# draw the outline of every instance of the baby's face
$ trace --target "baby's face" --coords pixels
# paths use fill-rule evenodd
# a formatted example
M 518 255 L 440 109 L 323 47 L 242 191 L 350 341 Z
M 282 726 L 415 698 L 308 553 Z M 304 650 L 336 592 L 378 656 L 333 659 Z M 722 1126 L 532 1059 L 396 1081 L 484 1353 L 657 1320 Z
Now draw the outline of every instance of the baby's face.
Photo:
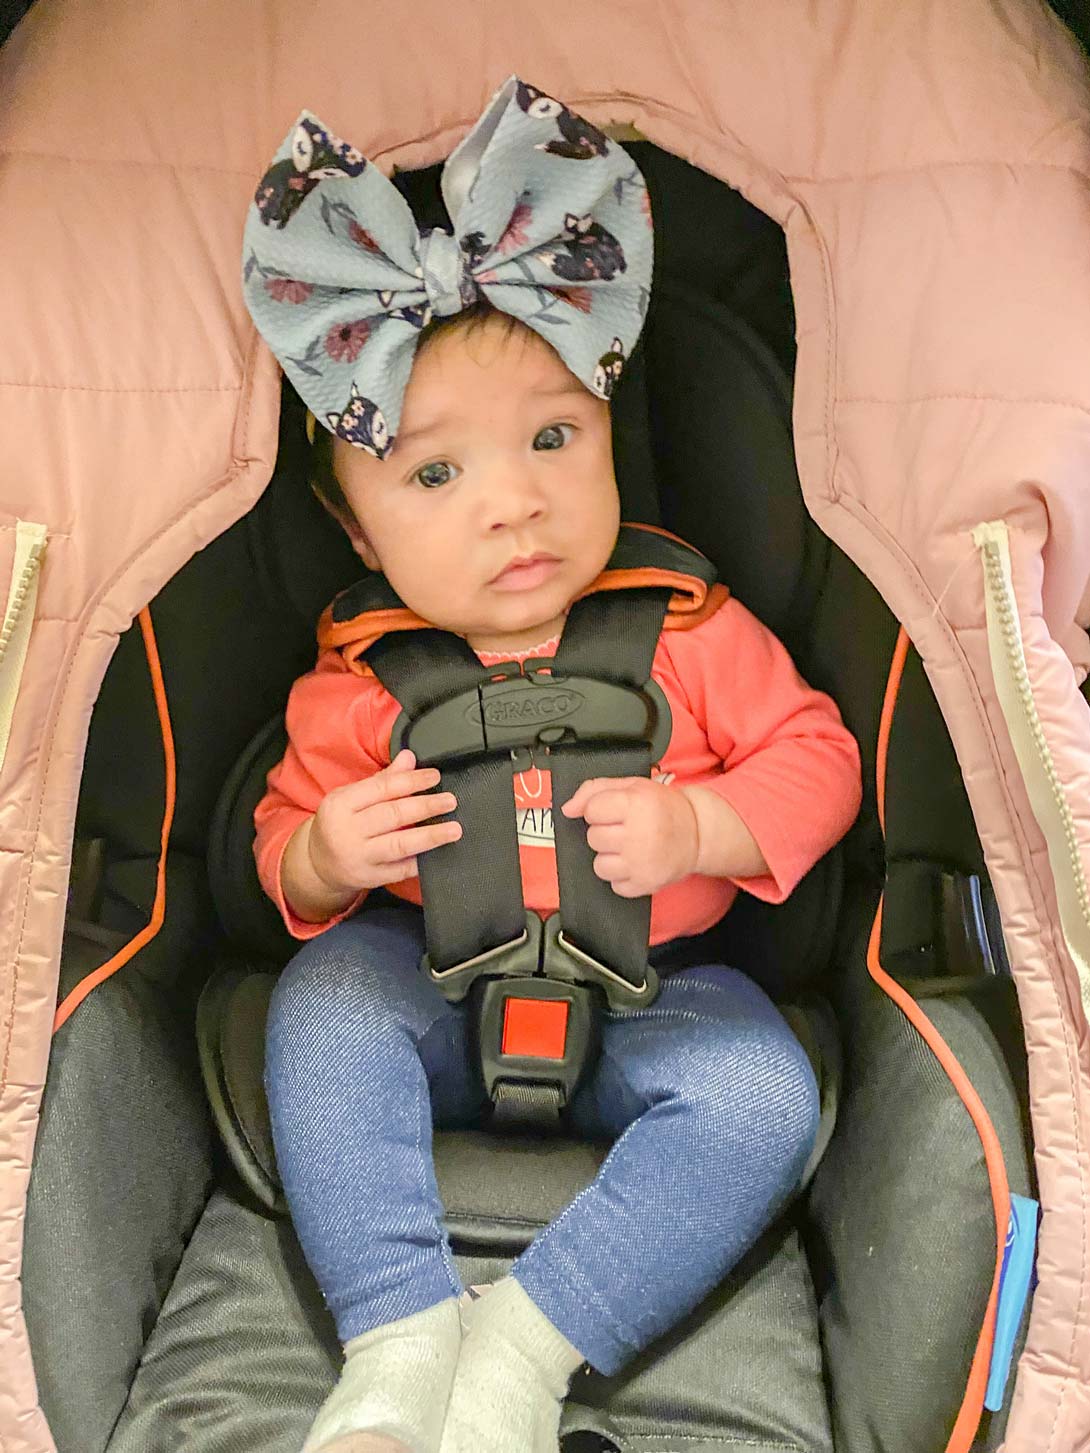
M 406 605 L 435 625 L 461 634 L 477 649 L 507 650 L 534 645 L 561 631 L 566 607 L 602 570 L 615 546 L 619 525 L 619 502 L 613 469 L 609 405 L 588 392 L 546 342 L 519 329 L 506 338 L 497 320 L 488 320 L 480 331 L 443 333 L 417 359 L 407 388 L 396 443 L 384 462 L 337 439 L 334 448 L 334 467 L 359 526 L 348 531 L 358 552 L 371 569 L 381 569 Z

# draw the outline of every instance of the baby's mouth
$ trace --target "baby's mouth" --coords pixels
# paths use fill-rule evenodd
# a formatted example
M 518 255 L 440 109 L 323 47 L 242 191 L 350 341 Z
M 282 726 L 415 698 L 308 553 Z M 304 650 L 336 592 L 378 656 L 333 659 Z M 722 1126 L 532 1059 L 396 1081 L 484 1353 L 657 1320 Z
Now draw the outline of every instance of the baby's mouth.
M 491 587 L 506 591 L 532 590 L 551 578 L 561 563 L 558 558 L 546 552 L 537 552 L 533 555 L 513 558 L 489 583 Z

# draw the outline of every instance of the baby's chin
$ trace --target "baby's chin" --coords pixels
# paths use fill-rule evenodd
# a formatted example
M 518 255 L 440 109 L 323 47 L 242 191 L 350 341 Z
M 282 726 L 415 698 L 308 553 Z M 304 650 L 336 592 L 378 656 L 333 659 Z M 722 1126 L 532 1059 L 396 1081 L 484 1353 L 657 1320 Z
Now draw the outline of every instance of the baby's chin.
M 536 612 L 519 618 L 490 619 L 469 621 L 444 628 L 453 630 L 474 645 L 489 649 L 518 649 L 543 643 L 562 631 L 565 610 L 545 615 Z
M 542 643 L 561 632 L 569 603 L 566 598 L 558 605 L 542 604 L 535 607 L 527 600 L 507 609 L 483 612 L 435 623 L 442 629 L 449 630 L 463 637 L 476 648 L 490 650 L 522 649 Z

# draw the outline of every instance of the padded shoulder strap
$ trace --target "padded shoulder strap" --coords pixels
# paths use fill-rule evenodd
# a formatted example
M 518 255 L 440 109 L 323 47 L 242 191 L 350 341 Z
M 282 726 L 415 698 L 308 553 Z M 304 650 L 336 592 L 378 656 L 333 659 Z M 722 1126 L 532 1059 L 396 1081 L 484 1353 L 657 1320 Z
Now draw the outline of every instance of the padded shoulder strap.
M 647 587 L 668 587 L 671 592 L 663 629 L 686 629 L 696 625 L 720 608 L 730 593 L 717 581 L 715 567 L 702 553 L 667 531 L 641 524 L 621 524 L 617 543 L 604 571 L 588 587 L 580 599 L 604 591 L 629 590 Z M 364 656 L 370 646 L 383 635 L 397 631 L 432 629 L 431 624 L 406 607 L 383 575 L 373 571 L 337 596 L 321 617 L 317 633 L 320 649 L 338 649 L 350 669 L 360 675 L 373 674 Z
M 442 787 L 455 793 L 463 835 L 458 841 L 421 857 L 418 865 L 432 968 L 446 974 L 521 936 L 525 915 L 511 787 L 514 754 L 498 746 L 479 755 L 441 757 Z M 550 671 L 587 686 L 610 682 L 641 692 L 650 680 L 652 662 L 670 603 L 679 594 L 689 608 L 703 602 L 715 573 L 704 557 L 680 541 L 657 532 L 623 531 L 605 573 L 570 608 Z M 623 901 L 595 873 L 583 823 L 553 814 L 563 938 L 633 988 L 647 983 L 650 896 Z M 417 629 L 410 641 L 405 628 L 388 630 L 362 647 L 372 671 L 412 719 L 430 707 L 454 703 L 456 719 L 480 712 L 483 743 L 487 738 L 488 704 L 479 690 L 499 668 L 484 668 L 462 637 L 434 628 Z M 628 737 L 614 729 L 615 734 L 563 737 L 546 745 L 555 801 L 567 801 L 586 778 L 648 776 L 653 765 L 651 741 L 641 735 Z M 378 612 L 389 620 L 389 605 Z
M 650 525 L 627 523 L 621 525 L 616 544 L 602 576 L 597 579 L 604 582 L 608 576 L 621 575 L 623 584 L 664 583 L 662 577 L 672 577 L 675 590 L 691 594 L 693 598 L 702 600 L 708 588 L 717 578 L 715 567 L 699 550 L 664 529 Z M 653 573 L 658 579 L 651 581 L 644 578 L 646 573 Z M 622 588 L 618 586 L 598 586 L 596 581 L 593 588 Z

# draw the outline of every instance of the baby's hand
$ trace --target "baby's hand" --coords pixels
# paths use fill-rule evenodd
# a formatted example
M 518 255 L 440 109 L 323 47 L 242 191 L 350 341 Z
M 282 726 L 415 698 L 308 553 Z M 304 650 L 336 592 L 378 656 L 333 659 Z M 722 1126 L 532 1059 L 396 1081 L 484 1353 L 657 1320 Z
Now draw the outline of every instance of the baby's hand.
M 385 768 L 370 777 L 329 791 L 310 821 L 307 848 L 311 869 L 330 894 L 347 895 L 403 880 L 417 874 L 417 855 L 437 846 L 455 841 L 463 835 L 460 824 L 454 821 L 431 823 L 427 820 L 451 812 L 458 806 L 454 794 L 428 792 L 441 781 L 438 768 L 416 768 L 414 754 L 406 748 Z
M 588 779 L 560 809 L 566 817 L 583 817 L 588 826 L 587 841 L 595 852 L 594 871 L 621 897 L 631 898 L 649 894 L 696 871 L 699 849 L 698 823 L 694 807 L 683 791 L 642 778 Z

